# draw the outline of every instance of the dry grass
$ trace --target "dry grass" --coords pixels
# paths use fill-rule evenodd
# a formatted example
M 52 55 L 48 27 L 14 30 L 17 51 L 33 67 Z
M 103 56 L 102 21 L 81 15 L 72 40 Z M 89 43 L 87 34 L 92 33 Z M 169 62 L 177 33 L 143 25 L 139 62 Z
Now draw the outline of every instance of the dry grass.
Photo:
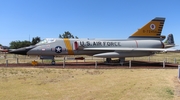
M 0 100 L 22 100 L 26 99 L 39 100 L 71 100 L 102 100 L 175 100 L 179 100 L 177 92 L 178 87 L 177 76 L 177 69 L 53 69 L 23 68 L 0 68 Z
M 156 54 L 152 56 L 138 57 L 127 57 L 126 60 L 134 60 L 149 61 L 153 61 L 160 62 L 164 61 L 172 63 L 180 63 L 180 57 L 179 59 L 180 53 L 162 53 L 160 54 Z M 0 64 L 5 64 L 7 59 L 9 63 L 17 63 L 17 57 L 19 61 L 19 63 L 32 63 L 30 62 L 35 60 L 39 62 L 37 63 L 42 63 L 42 59 L 41 61 L 38 56 L 23 56 L 21 55 L 7 54 L 6 60 L 4 57 L 5 54 L 0 54 Z M 93 57 L 89 56 L 82 56 L 85 57 L 85 60 L 77 60 L 77 62 L 92 62 L 96 61 L 101 62 L 106 60 L 102 58 Z M 64 58 L 62 57 L 55 57 L 56 62 L 59 63 L 57 62 L 62 62 Z M 51 60 L 44 60 L 44 63 L 51 63 Z M 71 58 L 78 57 L 80 56 L 67 56 L 67 58 Z M 76 60 L 68 60 L 65 62 L 76 62 Z
M 151 61 L 160 62 L 164 61 L 172 63 L 176 63 L 174 62 L 179 63 L 180 63 L 180 59 L 179 56 L 180 58 L 180 53 L 174 53 L 170 52 L 172 53 L 161 53 L 150 56 L 140 57 L 136 57 L 132 58 L 134 57 L 127 58 L 127 60 L 134 60 L 147 61 Z

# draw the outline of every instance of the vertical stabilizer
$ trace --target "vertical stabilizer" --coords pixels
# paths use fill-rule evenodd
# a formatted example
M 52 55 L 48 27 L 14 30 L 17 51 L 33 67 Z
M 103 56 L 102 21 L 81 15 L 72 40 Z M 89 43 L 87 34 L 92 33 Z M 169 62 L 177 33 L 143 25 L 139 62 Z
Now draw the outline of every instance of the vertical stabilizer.
M 166 49 L 167 48 L 174 47 L 175 46 L 173 34 L 169 34 L 167 38 L 164 43 Z
M 165 19 L 166 18 L 161 17 L 157 17 L 153 19 L 137 31 L 134 33 L 128 38 L 132 39 L 136 38 L 134 39 L 140 38 L 138 39 L 143 38 L 163 38 L 164 40 L 165 36 L 161 36 L 161 33 L 164 25 Z

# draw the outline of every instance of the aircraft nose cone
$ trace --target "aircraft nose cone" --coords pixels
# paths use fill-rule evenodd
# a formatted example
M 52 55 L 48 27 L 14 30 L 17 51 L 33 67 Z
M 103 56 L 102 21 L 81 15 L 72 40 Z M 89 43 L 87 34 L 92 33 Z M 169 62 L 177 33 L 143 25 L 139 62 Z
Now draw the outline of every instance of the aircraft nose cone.
M 28 46 L 30 47 L 25 47 L 17 49 L 10 50 L 9 53 L 17 54 L 26 55 L 28 51 L 34 48 L 36 46 Z

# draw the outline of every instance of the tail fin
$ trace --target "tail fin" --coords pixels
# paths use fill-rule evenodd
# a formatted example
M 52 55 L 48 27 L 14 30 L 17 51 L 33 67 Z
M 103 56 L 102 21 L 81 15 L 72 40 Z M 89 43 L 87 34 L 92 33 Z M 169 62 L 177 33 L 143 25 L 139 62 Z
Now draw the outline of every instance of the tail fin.
M 166 49 L 167 48 L 174 47 L 175 46 L 173 34 L 169 34 L 167 38 L 164 43 Z
M 130 36 L 129 38 L 133 39 L 136 38 L 134 39 L 140 38 L 138 39 L 147 38 L 163 38 L 164 40 L 165 36 L 161 36 L 161 33 L 164 25 L 165 19 L 166 18 L 161 17 L 157 17 L 153 19 L 141 28 Z

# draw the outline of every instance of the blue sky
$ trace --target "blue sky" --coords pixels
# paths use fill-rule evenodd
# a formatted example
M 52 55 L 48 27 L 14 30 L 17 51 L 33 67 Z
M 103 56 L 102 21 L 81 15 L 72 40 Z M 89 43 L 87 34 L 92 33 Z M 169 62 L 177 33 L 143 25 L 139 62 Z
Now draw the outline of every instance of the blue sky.
M 156 17 L 165 17 L 166 19 L 162 34 L 167 36 L 170 32 L 174 34 L 176 44 L 180 46 L 180 40 L 178 39 L 180 30 L 180 0 L 0 0 L 0 44 L 8 46 L 11 41 L 22 40 L 29 40 L 29 35 L 30 38 L 38 36 L 42 39 L 47 38 L 58 38 L 59 34 L 63 34 L 65 31 L 70 31 L 74 35 L 80 38 L 118 38 L 125 39 L 141 27 L 152 19 Z

